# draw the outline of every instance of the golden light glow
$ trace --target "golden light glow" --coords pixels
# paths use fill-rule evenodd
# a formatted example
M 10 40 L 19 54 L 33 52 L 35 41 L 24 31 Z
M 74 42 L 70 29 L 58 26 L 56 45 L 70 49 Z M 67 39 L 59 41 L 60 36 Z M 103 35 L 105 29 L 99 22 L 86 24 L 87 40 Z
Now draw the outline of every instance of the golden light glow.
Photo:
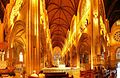
M 7 58 L 9 58 L 9 49 L 7 52 Z
M 87 32 L 86 21 L 87 17 L 88 18 L 90 11 L 90 4 L 89 7 L 87 5 L 87 12 L 85 12 L 80 21 L 77 23 L 77 19 L 76 21 L 77 17 L 75 16 L 72 17 L 75 18 L 71 20 L 74 22 L 70 25 L 73 25 L 73 31 L 71 30 L 69 31 L 68 36 L 65 41 L 65 45 L 63 47 L 62 51 L 62 55 L 63 57 L 66 53 L 67 51 L 68 53 L 68 49 L 70 49 L 72 45 L 75 45 L 72 43 L 76 41 L 76 35 L 80 35 L 80 33 Z M 78 32 L 79 32 L 79 33 L 78 34 Z M 80 36 L 79 37 L 80 39 Z M 79 39 L 78 38 L 78 40 L 79 40 Z
M 107 36 L 107 46 L 110 46 L 110 38 L 108 33 Z
M 52 52 L 52 44 L 50 35 L 50 31 L 49 26 L 48 17 L 47 10 L 45 8 L 44 1 L 40 0 L 40 23 L 44 30 L 46 37 L 46 43 L 49 47 L 49 50 Z M 50 54 L 54 55 L 53 54 L 53 53 Z
M 15 4 L 12 9 L 10 17 L 10 24 L 13 25 L 14 21 L 14 19 L 17 15 L 18 17 L 19 11 L 23 2 L 23 0 L 16 0 Z
M 120 21 L 119 19 L 116 23 L 117 26 L 120 26 Z
M 107 21 L 105 23 L 104 18 L 106 18 L 99 15 L 103 12 L 98 13 L 100 8 L 101 10 L 101 6 L 99 9 L 98 6 L 99 0 L 92 0 L 94 1 L 88 0 L 80 0 L 79 6 L 77 12 L 73 17 L 71 22 L 70 27 L 66 28 L 66 26 L 59 29 L 55 29 L 55 27 L 50 28 L 49 24 L 52 20 L 53 25 L 55 23 L 64 23 L 62 24 L 70 23 L 68 19 L 72 17 L 64 17 L 64 15 L 68 15 L 69 15 L 67 11 L 67 14 L 61 13 L 60 17 L 66 18 L 59 22 L 55 22 L 53 18 L 48 20 L 48 16 L 47 11 L 51 10 L 55 10 L 51 8 L 46 10 L 45 3 L 46 5 L 45 0 L 31 0 L 26 3 L 23 6 L 21 12 L 20 9 L 24 0 L 15 0 L 15 3 L 11 11 L 9 23 L 11 23 L 7 25 L 14 26 L 14 21 L 20 20 L 21 22 L 22 20 L 25 25 L 26 30 L 25 32 L 26 34 L 21 36 L 24 37 L 25 35 L 25 45 L 20 46 L 20 50 L 22 49 L 23 52 L 21 52 L 17 55 L 19 59 L 18 62 L 20 61 L 21 62 L 25 61 L 25 69 L 27 76 L 33 70 L 37 70 L 38 73 L 42 68 L 46 67 L 50 68 L 54 66 L 58 66 L 58 69 L 65 68 L 65 66 L 63 63 L 64 61 L 66 65 L 70 66 L 70 73 L 74 75 L 73 68 L 74 67 L 80 68 L 79 69 L 77 75 L 79 76 L 81 68 L 85 70 L 89 69 L 93 69 L 93 67 L 103 62 L 101 59 L 102 52 L 100 55 L 101 50 L 102 51 L 103 51 L 107 54 L 108 45 L 110 45 L 110 41 L 114 42 L 115 44 L 115 40 L 111 37 L 109 37 L 109 35 L 107 31 L 107 26 L 105 26 Z M 8 41 L 10 50 L 7 55 L 7 57 L 14 61 L 12 52 L 14 48 L 15 44 L 8 38 Z M 56 61 L 57 65 L 54 65 L 54 60 L 53 56 L 58 56 L 54 53 L 59 53 L 60 58 Z M 105 39 L 101 39 L 101 35 L 105 35 Z M 24 14 L 24 10 L 28 10 L 27 13 Z M 53 16 L 59 16 L 59 13 L 58 15 L 50 15 Z M 106 36 L 107 38 L 107 47 L 106 44 Z M 69 10 L 69 6 L 65 9 Z M 53 6 L 53 8 L 58 8 L 55 6 Z M 57 39 L 59 35 L 60 39 Z M 97 57 L 98 54 L 101 57 Z M 55 50 L 56 46 L 58 48 Z M 23 54 L 24 56 L 26 58 L 23 58 Z M 10 37 L 12 33 L 10 33 Z M 65 5 L 66 3 L 62 4 Z M 70 15 L 73 14 L 72 12 Z M 117 24 L 120 24 L 120 20 L 119 23 Z M 76 78 L 78 77 L 73 76 Z M 93 5 L 90 4 L 94 3 L 93 4 Z M 64 30 L 63 32 L 61 31 Z M 35 38 L 32 37 L 34 36 Z M 35 40 L 37 41 L 32 41 Z M 55 40 L 55 45 L 54 43 Z M 24 46 L 25 48 L 22 47 Z M 62 49 L 60 48 L 63 47 Z M 111 55 L 110 58 L 111 60 Z
M 42 0 L 40 0 L 40 14 L 43 15 L 44 14 L 43 9 L 43 4 Z
M 13 41 L 11 44 L 11 48 L 13 48 Z
M 93 59 L 94 55 L 93 57 L 93 52 L 91 52 L 91 69 L 93 69 L 94 61 Z M 93 49 L 93 46 L 91 46 L 92 48 L 91 49 Z M 90 50 L 92 51 L 94 50 Z
M 37 34 L 38 28 L 37 30 L 38 26 L 38 1 L 36 0 L 32 0 L 32 5 L 34 6 L 32 6 L 34 9 L 33 8 L 34 12 L 33 16 L 34 14 L 34 33 L 35 37 L 38 33 Z
M 97 25 L 98 27 L 98 16 L 96 14 L 93 19 L 93 21 L 96 27 Z
M 61 68 L 65 68 L 65 64 L 59 64 L 59 66 L 57 67 Z
M 101 25 L 100 33 L 102 36 L 103 34 L 105 38 L 105 35 L 107 38 L 107 34 L 106 34 L 107 32 L 105 24 L 103 23 L 102 16 L 100 16 L 100 27 Z
M 23 62 L 23 54 L 24 53 L 20 52 L 19 57 L 19 61 L 22 62 Z

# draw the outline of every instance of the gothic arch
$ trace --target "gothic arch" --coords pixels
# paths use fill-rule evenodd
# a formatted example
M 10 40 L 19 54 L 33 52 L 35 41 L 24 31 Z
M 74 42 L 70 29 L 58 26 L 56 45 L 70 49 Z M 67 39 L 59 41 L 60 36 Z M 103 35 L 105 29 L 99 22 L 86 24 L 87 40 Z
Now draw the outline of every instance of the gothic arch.
M 16 41 L 18 41 L 22 44 L 25 44 L 25 33 L 26 27 L 24 22 L 20 20 L 19 20 L 17 21 L 16 21 L 14 25 L 10 35 L 10 39 L 9 42 L 12 43 Z
M 71 53 L 72 51 L 71 55 L 72 63 L 71 63 L 73 67 L 76 67 L 77 65 L 77 49 L 75 45 L 72 45 L 72 49 Z
M 83 33 L 80 38 L 78 46 L 78 49 L 79 53 L 88 52 L 86 53 L 90 54 L 91 48 L 91 42 L 90 44 L 91 40 L 90 42 L 90 37 L 87 33 Z
M 13 59 L 13 62 L 16 62 L 14 63 L 19 62 L 19 56 L 20 52 L 22 52 L 24 56 L 26 44 L 26 38 L 25 40 L 26 35 L 25 30 L 26 32 L 26 27 L 24 22 L 20 20 L 19 20 L 15 22 L 10 34 L 9 43 L 9 48 L 13 50 L 12 51 L 13 57 L 16 59 Z
M 80 62 L 87 63 L 89 63 L 89 56 L 91 53 L 91 41 L 90 37 L 87 33 L 83 33 L 80 38 L 78 45 L 78 51 L 77 51 L 80 56 Z

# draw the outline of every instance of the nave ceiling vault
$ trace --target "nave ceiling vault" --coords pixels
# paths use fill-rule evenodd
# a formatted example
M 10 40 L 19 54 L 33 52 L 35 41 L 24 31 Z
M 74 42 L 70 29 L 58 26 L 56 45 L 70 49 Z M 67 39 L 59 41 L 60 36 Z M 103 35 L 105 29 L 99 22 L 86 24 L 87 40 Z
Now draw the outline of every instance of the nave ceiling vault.
M 71 20 L 74 14 L 76 15 L 77 13 L 78 4 L 80 0 L 45 0 L 46 10 L 47 8 L 49 22 L 49 26 L 51 34 L 52 41 L 53 44 L 51 44 L 55 47 L 56 44 L 60 47 L 62 48 L 64 43 L 67 36 L 67 32 L 70 28 L 70 26 Z M 105 7 L 106 17 L 109 21 L 110 29 L 111 31 L 112 26 L 116 20 L 117 21 L 119 18 L 120 20 L 120 0 L 103 0 L 104 2 Z M 0 0 L 0 18 L 3 23 L 3 20 L 6 6 L 9 2 L 10 4 L 10 0 Z M 59 40 L 55 38 L 59 38 L 61 40 Z M 55 37 L 52 38 L 52 36 L 53 36 Z M 63 37 L 65 38 L 62 38 Z
M 62 50 L 63 45 L 65 42 L 65 40 L 67 36 L 67 31 L 70 30 L 70 26 L 73 15 L 77 15 L 77 10 L 79 2 L 79 0 L 45 0 L 46 7 L 48 15 L 49 23 L 49 27 L 50 29 L 52 42 L 53 48 L 57 46 L 61 48 Z

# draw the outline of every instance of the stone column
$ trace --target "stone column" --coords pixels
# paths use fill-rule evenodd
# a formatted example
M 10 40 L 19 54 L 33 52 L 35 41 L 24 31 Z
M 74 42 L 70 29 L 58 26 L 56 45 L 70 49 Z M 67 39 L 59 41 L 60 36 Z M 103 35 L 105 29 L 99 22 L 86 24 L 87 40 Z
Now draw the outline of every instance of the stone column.
M 80 56 L 78 50 L 77 53 L 77 68 L 80 68 Z
M 1 44 L 4 40 L 4 36 L 3 31 L 4 33 L 3 24 L 0 19 L 0 34 L 1 34 L 0 38 L 0 42 Z
M 26 27 L 26 33 L 27 35 L 26 40 L 27 38 L 26 42 L 27 40 L 26 49 L 26 61 L 27 59 L 26 64 L 26 69 L 28 74 L 31 74 L 33 70 L 36 70 L 37 74 L 40 70 L 40 33 L 39 35 L 40 29 L 40 0 L 31 0 L 29 1 L 28 2 L 28 17 L 26 18 L 28 18 L 27 22 L 29 22 L 25 24 L 27 24 Z
M 71 46 L 70 51 L 70 66 L 71 68 L 73 64 L 72 61 L 72 56 L 73 48 Z
M 91 25 L 92 29 L 91 31 L 92 31 L 91 43 L 92 41 L 91 46 L 91 69 L 93 69 L 94 65 L 96 65 L 94 61 L 94 58 L 96 58 L 96 54 L 100 54 L 100 43 L 99 30 L 99 17 L 98 10 L 98 6 L 99 2 L 98 4 L 99 0 L 92 0 L 91 3 L 91 13 L 92 27 Z M 96 47 L 97 46 L 99 47 Z M 97 50 L 96 51 L 96 49 L 97 49 Z

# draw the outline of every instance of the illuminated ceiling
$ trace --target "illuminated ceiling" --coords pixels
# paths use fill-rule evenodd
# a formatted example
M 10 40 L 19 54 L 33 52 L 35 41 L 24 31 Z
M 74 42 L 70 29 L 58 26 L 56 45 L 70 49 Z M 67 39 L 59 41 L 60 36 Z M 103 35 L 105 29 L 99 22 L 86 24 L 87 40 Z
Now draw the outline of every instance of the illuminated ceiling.
M 53 47 L 58 46 L 62 48 L 65 42 L 65 40 L 68 29 L 70 29 L 70 23 L 73 15 L 76 14 L 77 14 L 77 9 L 79 1 L 80 0 L 45 0 L 46 6 L 47 11 L 48 9 L 49 26 L 51 33 L 51 35 Z M 105 5 L 105 8 L 106 16 L 109 21 L 110 28 L 110 30 L 113 24 L 116 20 L 120 19 L 120 0 L 103 0 Z M 3 23 L 3 19 L 6 5 L 11 1 L 9 0 L 0 0 L 0 18 L 2 21 Z
M 77 11 L 79 0 L 45 0 L 46 6 L 46 8 L 48 12 L 49 26 L 51 34 L 52 44 L 53 48 L 57 46 L 60 46 L 58 47 L 62 48 L 65 42 L 65 37 L 66 39 L 67 32 L 70 28 L 70 26 L 71 20 L 74 14 L 76 15 L 77 13 Z
M 49 27 L 51 32 L 52 43 L 53 47 L 58 46 L 62 48 L 65 41 L 66 36 L 67 32 L 70 27 L 70 25 L 71 19 L 74 14 L 77 14 L 77 9 L 79 1 L 80 0 L 45 0 L 46 2 L 45 1 L 46 5 L 46 8 L 48 12 L 49 23 Z M 109 21 L 110 29 L 110 31 L 113 24 L 116 20 L 120 19 L 120 0 L 104 0 L 105 7 L 106 17 Z

